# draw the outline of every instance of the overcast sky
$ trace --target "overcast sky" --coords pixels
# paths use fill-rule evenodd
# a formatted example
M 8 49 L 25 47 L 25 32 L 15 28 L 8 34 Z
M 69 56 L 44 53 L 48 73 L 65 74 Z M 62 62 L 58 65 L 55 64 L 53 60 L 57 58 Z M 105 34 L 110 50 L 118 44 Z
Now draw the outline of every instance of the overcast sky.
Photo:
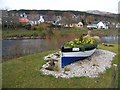
M 9 10 L 13 9 L 11 10 L 15 9 L 19 10 L 20 9 L 35 9 L 39 10 L 44 9 L 44 10 L 48 9 L 53 10 L 75 10 L 80 11 L 95 10 L 105 11 L 114 13 L 118 13 L 118 3 L 120 0 L 0 0 L 0 9 L 9 9 Z

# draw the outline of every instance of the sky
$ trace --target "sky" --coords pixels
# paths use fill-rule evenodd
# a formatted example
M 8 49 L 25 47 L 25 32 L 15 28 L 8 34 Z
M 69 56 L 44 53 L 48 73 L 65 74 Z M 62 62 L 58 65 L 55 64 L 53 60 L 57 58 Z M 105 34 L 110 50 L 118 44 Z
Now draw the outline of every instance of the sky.
M 120 7 L 118 4 L 118 3 L 120 0 L 0 0 L 0 9 L 5 9 L 12 10 L 17 9 L 15 10 L 24 9 L 28 9 L 33 10 L 31 9 L 42 10 L 71 10 L 80 11 L 95 10 L 110 12 L 114 13 L 118 13 L 118 6 Z

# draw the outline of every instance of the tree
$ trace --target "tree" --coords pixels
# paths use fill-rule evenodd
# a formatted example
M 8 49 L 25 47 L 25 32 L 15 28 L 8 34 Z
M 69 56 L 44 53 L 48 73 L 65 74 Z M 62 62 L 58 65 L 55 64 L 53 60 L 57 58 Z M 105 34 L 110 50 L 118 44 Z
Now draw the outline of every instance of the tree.
M 94 20 L 94 17 L 91 15 L 90 15 L 86 17 L 87 23 L 91 24 Z
M 14 29 L 18 28 L 19 22 L 19 13 L 18 15 L 17 11 L 13 12 L 9 12 L 9 17 L 10 21 L 9 21 L 12 29 Z
M 53 18 L 55 16 L 55 12 L 53 11 L 48 11 L 46 15 L 47 15 L 48 19 Z
M 86 25 L 87 24 L 85 19 L 83 19 L 80 21 L 84 24 L 82 25 Z
M 73 20 L 72 17 L 73 13 L 69 12 L 64 12 L 62 16 L 63 16 L 63 19 L 65 23 L 70 24 L 71 24 Z
M 54 22 L 55 20 L 55 16 L 56 18 L 55 13 L 54 11 L 48 11 L 46 14 L 47 21 L 51 21 Z

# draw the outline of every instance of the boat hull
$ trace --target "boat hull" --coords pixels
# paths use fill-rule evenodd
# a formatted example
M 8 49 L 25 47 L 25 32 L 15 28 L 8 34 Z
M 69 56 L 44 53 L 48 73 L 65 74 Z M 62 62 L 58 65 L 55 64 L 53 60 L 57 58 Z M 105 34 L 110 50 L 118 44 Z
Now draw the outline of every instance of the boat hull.
M 61 63 L 60 61 L 61 65 L 62 68 L 66 66 L 67 65 L 79 60 L 82 60 L 90 56 L 95 52 L 96 48 L 94 48 L 94 49 L 86 51 L 80 51 L 66 52 L 62 52 L 61 59 Z

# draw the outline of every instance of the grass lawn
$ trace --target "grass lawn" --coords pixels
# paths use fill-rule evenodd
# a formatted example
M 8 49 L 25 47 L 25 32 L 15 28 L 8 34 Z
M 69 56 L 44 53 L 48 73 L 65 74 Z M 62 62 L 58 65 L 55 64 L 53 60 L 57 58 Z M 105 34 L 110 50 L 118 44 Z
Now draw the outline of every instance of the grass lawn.
M 43 59 L 44 56 L 54 52 L 56 52 L 56 50 L 52 51 L 46 52 L 30 55 L 7 61 L 2 64 L 2 79 L 3 77 L 2 83 L 2 87 L 5 88 L 104 88 L 113 87 L 117 87 L 118 81 L 117 76 L 113 81 L 113 76 L 112 78 L 113 73 L 112 68 L 105 70 L 107 71 L 103 73 L 99 75 L 100 76 L 96 78 L 92 78 L 84 77 L 67 79 L 59 78 L 57 79 L 52 76 L 49 75 L 49 76 L 42 75 L 40 72 L 40 70 L 41 66 L 46 62 Z M 98 48 L 100 48 L 112 51 L 116 53 L 117 53 L 117 54 L 114 58 L 113 63 L 119 64 L 118 63 L 118 45 L 117 43 L 114 43 L 115 46 L 113 47 L 106 47 L 100 44 Z
M 29 30 L 23 29 L 21 30 L 2 30 L 2 36 L 3 38 L 10 37 L 15 37 L 28 36 L 33 36 L 37 33 L 41 33 L 40 32 L 39 30 Z
M 28 36 L 26 37 L 35 36 L 39 36 L 50 35 L 51 31 L 50 33 L 50 30 L 42 30 L 44 31 L 36 30 L 27 30 L 23 29 L 25 30 L 2 30 L 2 36 L 3 38 L 14 37 L 21 37 Z M 80 35 L 84 33 L 87 33 L 88 30 L 84 30 L 74 29 L 63 29 L 59 30 L 52 30 L 53 35 L 66 36 L 66 35 L 69 36 L 67 35 L 71 36 L 74 35 L 72 36 Z M 114 34 L 114 36 L 118 35 L 118 30 L 91 30 L 92 32 L 92 34 L 100 36 L 113 36 Z

